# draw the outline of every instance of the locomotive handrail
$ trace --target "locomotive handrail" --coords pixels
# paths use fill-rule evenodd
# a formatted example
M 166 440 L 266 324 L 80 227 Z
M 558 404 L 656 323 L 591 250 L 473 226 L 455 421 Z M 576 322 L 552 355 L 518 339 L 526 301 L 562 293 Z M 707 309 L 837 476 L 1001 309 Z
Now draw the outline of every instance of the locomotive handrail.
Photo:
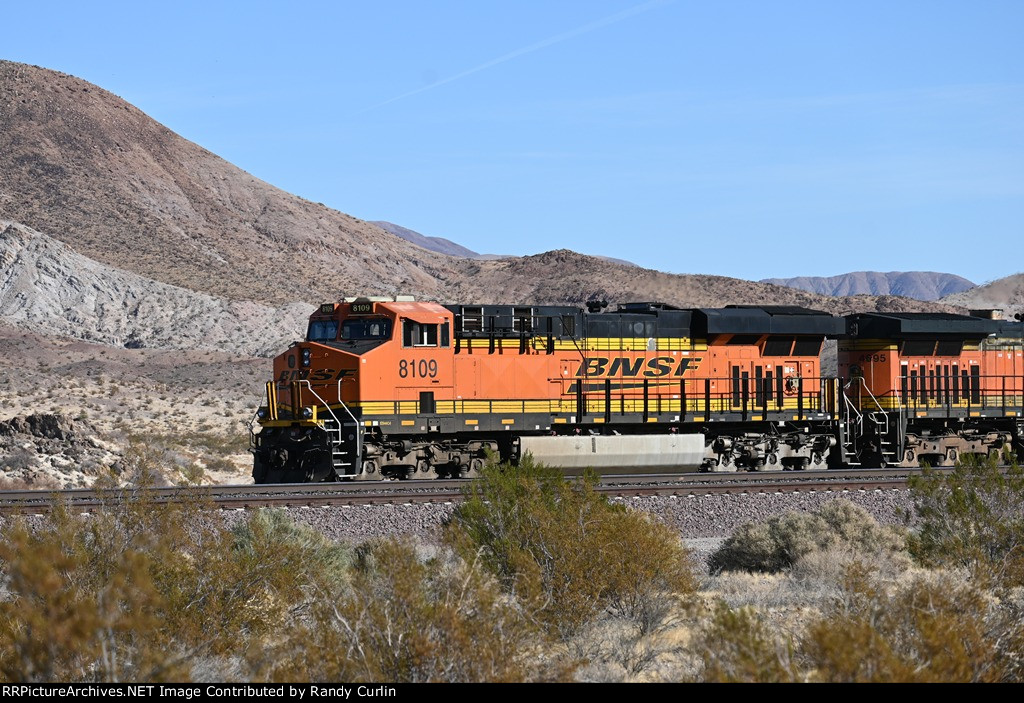
M 855 422 L 862 427 L 863 421 L 863 415 L 859 410 L 852 402 L 845 392 L 843 394 L 843 398 L 847 412 L 847 416 L 849 419 L 851 409 L 856 415 L 856 419 Z M 844 391 L 848 388 L 850 384 L 846 384 L 844 387 Z
M 304 385 L 308 387 L 310 392 L 327 410 L 338 426 L 339 439 L 343 433 L 343 426 L 340 420 L 331 407 L 313 388 L 311 383 L 307 380 L 303 379 L 298 381 L 299 385 Z M 355 426 L 356 447 L 355 462 L 361 462 L 361 436 L 358 424 L 353 415 L 346 405 L 341 401 L 340 394 L 340 384 L 341 380 L 339 378 L 338 385 L 338 401 L 341 406 L 352 419 Z
M 337 384 L 337 394 L 338 402 L 352 420 L 355 428 L 356 448 L 355 461 L 361 465 L 362 457 L 361 444 L 362 446 L 360 426 L 358 422 L 351 411 L 342 400 L 341 395 L 341 384 L 343 379 L 338 379 Z M 339 427 L 342 425 L 339 420 Z
M 854 382 L 859 383 L 860 387 L 865 390 L 885 419 L 884 428 L 886 435 L 889 431 L 889 420 L 888 413 L 882 406 L 875 395 L 873 393 L 867 386 L 863 377 L 853 377 L 847 387 Z M 897 395 L 898 408 L 900 401 Z

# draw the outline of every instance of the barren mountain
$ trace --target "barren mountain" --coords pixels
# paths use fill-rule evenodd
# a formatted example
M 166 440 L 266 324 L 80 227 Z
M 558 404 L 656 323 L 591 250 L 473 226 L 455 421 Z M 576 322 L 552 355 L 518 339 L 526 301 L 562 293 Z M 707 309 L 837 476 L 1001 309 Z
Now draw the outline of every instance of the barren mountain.
M 70 75 L 0 60 L 0 218 L 21 223 L 59 239 L 91 259 L 159 281 L 223 297 L 281 303 L 297 300 L 331 299 L 360 289 L 373 293 L 413 292 L 422 295 L 437 295 L 439 282 L 451 275 L 448 258 L 427 252 L 360 220 L 276 189 L 167 129 L 117 96 Z
M 0 219 L 18 223 L 65 243 L 76 252 L 107 267 L 211 296 L 276 306 L 299 300 L 334 300 L 343 295 L 404 293 L 442 301 L 577 302 L 600 296 L 614 302 L 643 298 L 682 304 L 721 305 L 729 302 L 803 304 L 832 309 L 922 308 L 916 302 L 867 299 L 846 303 L 789 289 L 719 277 L 670 275 L 564 251 L 522 258 L 478 262 L 427 251 L 366 222 L 278 190 L 168 130 L 120 98 L 75 77 L 37 67 L 0 60 Z M 198 321 L 210 313 L 207 300 L 192 311 Z M 121 316 L 134 303 L 110 304 Z M 115 321 L 112 329 L 98 334 L 120 335 L 123 325 Z M 77 263 L 60 275 L 72 275 Z M 25 316 L 30 305 L 18 303 Z
M 276 308 L 249 301 L 226 300 L 148 279 L 142 276 L 99 263 L 73 251 L 70 247 L 28 227 L 0 221 L 0 318 L 27 330 L 120 346 L 219 350 L 251 356 L 274 354 L 303 333 L 312 305 L 295 303 Z
M 940 302 L 954 306 L 976 309 L 998 308 L 1004 310 L 1006 318 L 1012 318 L 1014 314 L 1024 314 L 1024 273 L 1018 273 L 988 283 L 969 290 L 945 297 Z
M 831 296 L 874 295 L 895 295 L 920 300 L 931 301 L 972 288 L 975 284 L 964 278 L 953 274 L 921 271 L 901 272 L 881 272 L 860 271 L 829 277 L 763 278 L 762 283 L 781 285 Z

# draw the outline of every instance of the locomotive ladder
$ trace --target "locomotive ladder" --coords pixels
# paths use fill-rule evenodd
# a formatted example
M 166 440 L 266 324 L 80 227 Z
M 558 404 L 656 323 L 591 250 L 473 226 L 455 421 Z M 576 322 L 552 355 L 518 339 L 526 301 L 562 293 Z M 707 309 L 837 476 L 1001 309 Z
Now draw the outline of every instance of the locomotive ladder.
M 848 382 L 843 388 L 843 404 L 844 423 L 846 430 L 843 434 L 843 447 L 844 453 L 856 457 L 858 452 L 858 442 L 863 433 L 863 415 L 849 398 L 846 392 L 850 385 Z M 860 461 L 846 461 L 850 465 L 860 465 Z
M 872 426 L 879 443 L 878 449 L 884 463 L 899 463 L 902 457 L 902 432 L 897 433 L 897 442 L 894 442 L 889 413 L 883 408 L 876 397 L 867 386 L 862 376 L 850 380 L 844 387 L 844 409 L 846 417 L 846 425 L 850 429 L 848 441 L 844 441 L 844 447 L 855 456 L 863 447 L 859 446 L 865 434 L 865 416 Z M 862 413 L 863 402 L 858 402 L 855 407 L 846 391 L 855 383 L 858 387 L 858 401 L 862 401 L 866 392 L 877 410 L 868 410 Z M 902 425 L 903 406 L 897 396 L 900 424 Z M 860 461 L 846 462 L 850 465 L 860 465 Z
M 343 476 L 358 473 L 360 469 L 361 447 L 361 435 L 359 425 L 350 409 L 341 400 L 340 380 L 338 387 L 338 403 L 352 421 L 356 447 L 352 461 L 346 461 L 347 453 L 344 449 L 345 444 L 343 423 L 328 403 L 314 390 L 308 380 L 300 380 L 299 384 L 304 384 L 310 392 L 329 413 L 330 418 L 324 418 L 321 422 L 323 428 L 327 433 L 331 449 L 331 463 L 336 472 Z M 351 471 L 345 470 L 351 467 Z

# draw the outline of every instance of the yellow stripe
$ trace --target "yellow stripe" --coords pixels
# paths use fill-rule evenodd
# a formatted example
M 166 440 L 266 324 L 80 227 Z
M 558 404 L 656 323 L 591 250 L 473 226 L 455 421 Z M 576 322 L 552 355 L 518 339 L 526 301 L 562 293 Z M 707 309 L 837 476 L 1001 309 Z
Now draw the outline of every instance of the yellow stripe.
M 478 425 L 478 420 L 474 419 L 467 419 L 464 424 L 472 426 L 474 425 Z

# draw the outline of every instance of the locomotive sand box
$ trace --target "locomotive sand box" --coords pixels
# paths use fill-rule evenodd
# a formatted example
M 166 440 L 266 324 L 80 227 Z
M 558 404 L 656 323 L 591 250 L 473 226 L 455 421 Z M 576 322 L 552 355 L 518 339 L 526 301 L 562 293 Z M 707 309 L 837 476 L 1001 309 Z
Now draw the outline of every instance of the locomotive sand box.
M 1022 448 L 1024 432 L 1024 323 L 938 313 L 865 313 L 843 317 L 792 306 L 729 306 L 724 308 L 680 309 L 661 303 L 629 303 L 610 311 L 596 303 L 585 309 L 563 306 L 447 305 L 399 299 L 355 298 L 321 305 L 310 317 L 307 337 L 274 359 L 274 375 L 252 425 L 253 476 L 257 483 L 474 475 L 490 453 L 513 462 L 526 454 L 572 473 L 588 468 L 618 472 L 778 470 L 814 467 L 952 465 L 962 454 L 985 455 Z M 825 339 L 839 340 L 838 377 L 822 375 L 822 350 Z

